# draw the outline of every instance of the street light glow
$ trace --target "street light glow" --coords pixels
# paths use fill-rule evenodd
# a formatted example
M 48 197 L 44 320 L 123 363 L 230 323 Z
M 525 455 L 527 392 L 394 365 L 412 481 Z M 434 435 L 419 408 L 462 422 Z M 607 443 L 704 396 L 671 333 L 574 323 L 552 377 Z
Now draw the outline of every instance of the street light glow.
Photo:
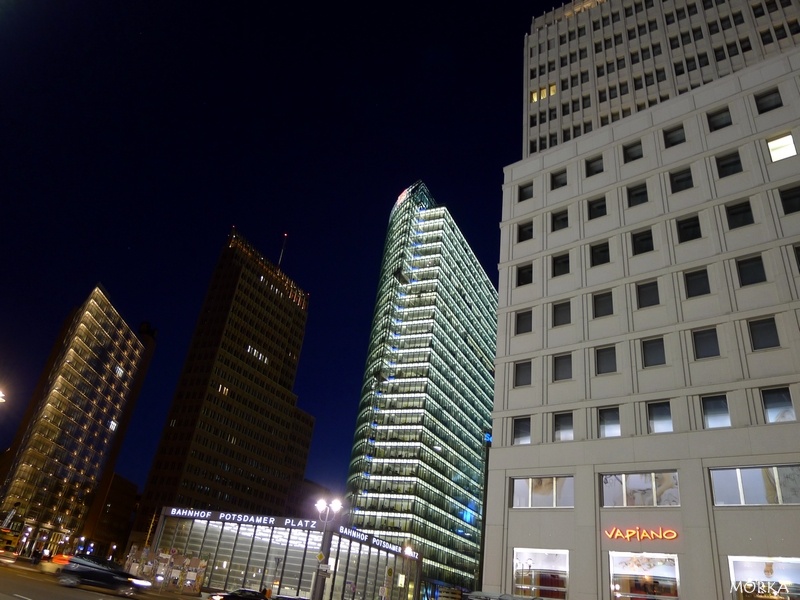
M 0 391 L 0 403 L 4 403 L 5 401 L 5 397 L 2 391 Z

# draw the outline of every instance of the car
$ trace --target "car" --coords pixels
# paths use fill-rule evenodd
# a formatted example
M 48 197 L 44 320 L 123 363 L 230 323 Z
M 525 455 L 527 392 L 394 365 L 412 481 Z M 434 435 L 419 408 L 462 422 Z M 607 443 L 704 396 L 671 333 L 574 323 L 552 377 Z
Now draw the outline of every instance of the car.
M 117 564 L 92 555 L 81 554 L 70 556 L 68 562 L 63 565 L 58 576 L 58 581 L 61 585 L 72 587 L 83 585 L 111 589 L 124 596 L 131 596 L 150 587 L 151 583 L 121 569 Z
M 209 600 L 264 600 L 268 597 L 260 591 L 252 589 L 241 588 L 231 591 L 214 593 L 209 596 Z
M 14 546 L 6 545 L 0 549 L 0 563 L 12 564 L 16 562 L 18 554 Z

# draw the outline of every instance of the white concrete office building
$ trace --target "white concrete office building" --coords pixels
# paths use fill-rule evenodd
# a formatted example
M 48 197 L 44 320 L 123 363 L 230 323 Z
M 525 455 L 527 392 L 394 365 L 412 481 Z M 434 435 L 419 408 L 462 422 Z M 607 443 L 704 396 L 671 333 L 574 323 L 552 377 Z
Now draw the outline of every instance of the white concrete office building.
M 496 387 L 486 515 L 484 593 L 577 600 L 624 598 L 742 599 L 749 598 L 800 598 L 800 425 L 797 420 L 800 391 L 800 157 L 800 57 L 797 1 L 613 1 L 602 3 L 570 4 L 535 19 L 526 44 L 526 79 L 523 160 L 505 168 L 501 232 Z

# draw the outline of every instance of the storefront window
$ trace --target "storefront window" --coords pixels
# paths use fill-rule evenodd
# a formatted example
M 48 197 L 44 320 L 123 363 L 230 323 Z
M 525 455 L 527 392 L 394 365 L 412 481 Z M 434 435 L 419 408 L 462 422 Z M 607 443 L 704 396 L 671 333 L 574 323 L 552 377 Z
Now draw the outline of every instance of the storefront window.
M 679 599 L 678 584 L 678 565 L 677 556 L 672 554 L 609 552 L 612 597 L 619 600 L 632 599 L 659 600 L 664 599 Z
M 736 556 L 729 556 L 729 563 L 731 585 L 730 598 L 734 600 L 788 599 L 793 600 L 800 599 L 800 558 L 783 558 Z
M 514 553 L 514 596 L 564 599 L 567 599 L 568 573 L 568 550 L 548 550 L 521 548 L 515 548 Z

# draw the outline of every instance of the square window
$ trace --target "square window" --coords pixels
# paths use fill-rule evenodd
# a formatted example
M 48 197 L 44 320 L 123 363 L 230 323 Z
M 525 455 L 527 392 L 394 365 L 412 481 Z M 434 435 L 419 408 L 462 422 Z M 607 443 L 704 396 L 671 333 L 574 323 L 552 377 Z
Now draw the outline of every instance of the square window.
M 589 177 L 603 172 L 603 160 L 602 156 L 601 156 L 586 160 L 586 176 Z
M 513 427 L 514 445 L 527 445 L 531 443 L 531 421 L 530 417 L 523 417 L 521 418 L 514 418 L 513 423 Z
M 523 334 L 532 332 L 532 310 L 518 311 L 515 316 L 515 334 Z
M 611 262 L 610 261 L 609 243 L 607 241 L 590 246 L 590 264 L 592 267 Z
M 665 129 L 663 133 L 665 148 L 669 148 L 680 144 L 686 142 L 685 131 L 682 124 L 673 128 Z
M 595 352 L 596 374 L 600 374 L 613 373 L 617 371 L 616 363 L 615 346 L 609 346 L 607 347 L 597 348 Z
M 656 280 L 651 282 L 637 284 L 636 288 L 638 308 L 644 308 L 660 304 L 659 303 L 658 285 Z
M 770 44 L 774 41 L 773 39 L 772 32 L 769 28 L 760 32 L 761 41 L 764 46 Z
M 749 200 L 732 205 L 728 205 L 725 207 L 726 211 L 728 226 L 730 230 L 749 225 L 754 223 L 754 219 Z
M 619 407 L 598 408 L 598 419 L 599 437 L 603 438 L 620 437 L 621 433 L 619 411 Z
M 672 193 L 677 193 L 692 188 L 693 184 L 691 169 L 687 168 L 679 171 L 673 172 L 669 174 L 671 190 Z
M 726 57 L 725 51 L 723 47 L 715 47 L 714 50 L 715 56 L 715 60 L 719 62 L 723 61 L 727 58 Z
M 648 367 L 657 366 L 666 364 L 664 344 L 663 338 L 653 338 L 641 341 L 643 366 Z
M 562 302 L 553 304 L 553 326 L 559 326 L 569 324 L 571 321 L 571 306 L 569 301 Z
M 682 243 L 701 238 L 702 236 L 699 218 L 696 214 L 686 218 L 677 220 L 676 225 L 679 244 Z
M 552 232 L 567 228 L 569 224 L 568 215 L 568 210 L 563 210 L 551 213 L 551 228 Z
M 554 381 L 559 381 L 571 379 L 572 375 L 571 354 L 565 354 L 561 355 L 553 356 L 553 375 Z
M 800 211 L 800 186 L 796 186 L 796 187 L 784 189 L 779 192 L 784 214 L 786 215 Z
M 628 145 L 623 146 L 623 154 L 624 162 L 627 163 L 639 159 L 643 157 L 643 150 L 641 140 Z
M 552 276 L 555 277 L 567 274 L 570 272 L 570 266 L 569 253 L 555 256 L 552 257 Z
M 740 157 L 738 151 L 733 152 L 722 156 L 715 157 L 719 177 L 722 178 L 742 172 L 743 169 Z
M 522 201 L 533 198 L 533 183 L 528 183 L 520 186 L 518 192 L 518 201 Z
M 737 42 L 732 42 L 728 44 L 727 45 L 727 51 L 729 56 L 734 57 L 732 56 L 737 56 L 739 53 L 738 47 L 736 43 Z
M 532 382 L 532 368 L 531 361 L 522 361 L 514 364 L 514 387 L 530 386 Z
M 639 184 L 627 187 L 627 202 L 629 208 L 648 202 L 648 196 L 646 183 Z
M 724 128 L 732 124 L 732 118 L 728 107 L 712 112 L 706 114 L 709 130 L 709 131 L 713 132 Z
M 566 170 L 562 170 L 557 172 L 551 173 L 551 189 L 555 190 L 556 189 L 563 187 L 567 185 L 567 175 Z
M 592 199 L 587 202 L 588 212 L 588 219 L 590 220 L 598 218 L 607 215 L 607 209 L 606 200 L 604 196 L 603 198 Z
M 533 221 L 526 221 L 517 225 L 517 242 L 521 242 L 529 240 L 533 238 Z
M 695 359 L 700 359 L 720 356 L 720 353 L 716 328 L 708 328 L 710 329 L 698 330 L 692 332 L 695 356 Z
M 726 428 L 731 426 L 730 418 L 726 396 L 724 395 L 717 395 L 705 396 L 701 398 L 704 427 L 705 429 L 722 428 Z
M 684 278 L 686 289 L 686 294 L 687 298 L 691 298 L 711 293 L 710 292 L 710 285 L 707 270 L 704 269 L 684 273 Z
M 780 343 L 776 324 L 774 318 L 769 318 L 751 321 L 748 323 L 753 351 L 758 350 L 779 347 Z
M 673 431 L 671 416 L 670 404 L 667 400 L 666 402 L 652 402 L 647 404 L 649 433 L 664 433 Z
M 682 62 L 679 62 L 674 64 L 674 71 L 676 75 L 681 75 L 685 73 L 685 71 L 684 66 Z
M 760 115 L 783 106 L 781 97 L 778 89 L 776 88 L 757 95 L 755 97 L 756 108 Z
M 652 251 L 654 250 L 654 245 L 653 241 L 652 230 L 648 229 L 648 230 L 632 233 L 631 234 L 631 242 L 633 255 L 637 255 Z
M 754 15 L 754 17 L 758 18 L 764 16 L 765 12 L 763 7 L 760 3 L 752 6 L 752 10 Z
M 613 313 L 613 299 L 612 294 L 609 290 L 608 292 L 602 292 L 593 294 L 592 298 L 593 310 L 593 317 L 596 318 L 612 315 Z
M 765 420 L 767 423 L 792 422 L 796 420 L 796 414 L 793 406 L 789 388 L 783 388 L 761 389 L 762 398 L 765 414 Z
M 736 265 L 740 283 L 740 286 L 745 286 L 767 281 L 763 262 L 761 256 L 757 256 L 749 258 L 737 260 Z
M 771 160 L 775 162 L 794 156 L 797 154 L 796 148 L 791 134 L 788 134 L 767 142 Z
M 518 287 L 521 286 L 531 284 L 533 281 L 533 265 L 529 263 L 522 265 L 518 265 L 516 269 L 516 282 Z
M 554 413 L 554 441 L 568 441 L 573 440 L 573 417 L 571 412 L 567 412 L 563 413 Z

